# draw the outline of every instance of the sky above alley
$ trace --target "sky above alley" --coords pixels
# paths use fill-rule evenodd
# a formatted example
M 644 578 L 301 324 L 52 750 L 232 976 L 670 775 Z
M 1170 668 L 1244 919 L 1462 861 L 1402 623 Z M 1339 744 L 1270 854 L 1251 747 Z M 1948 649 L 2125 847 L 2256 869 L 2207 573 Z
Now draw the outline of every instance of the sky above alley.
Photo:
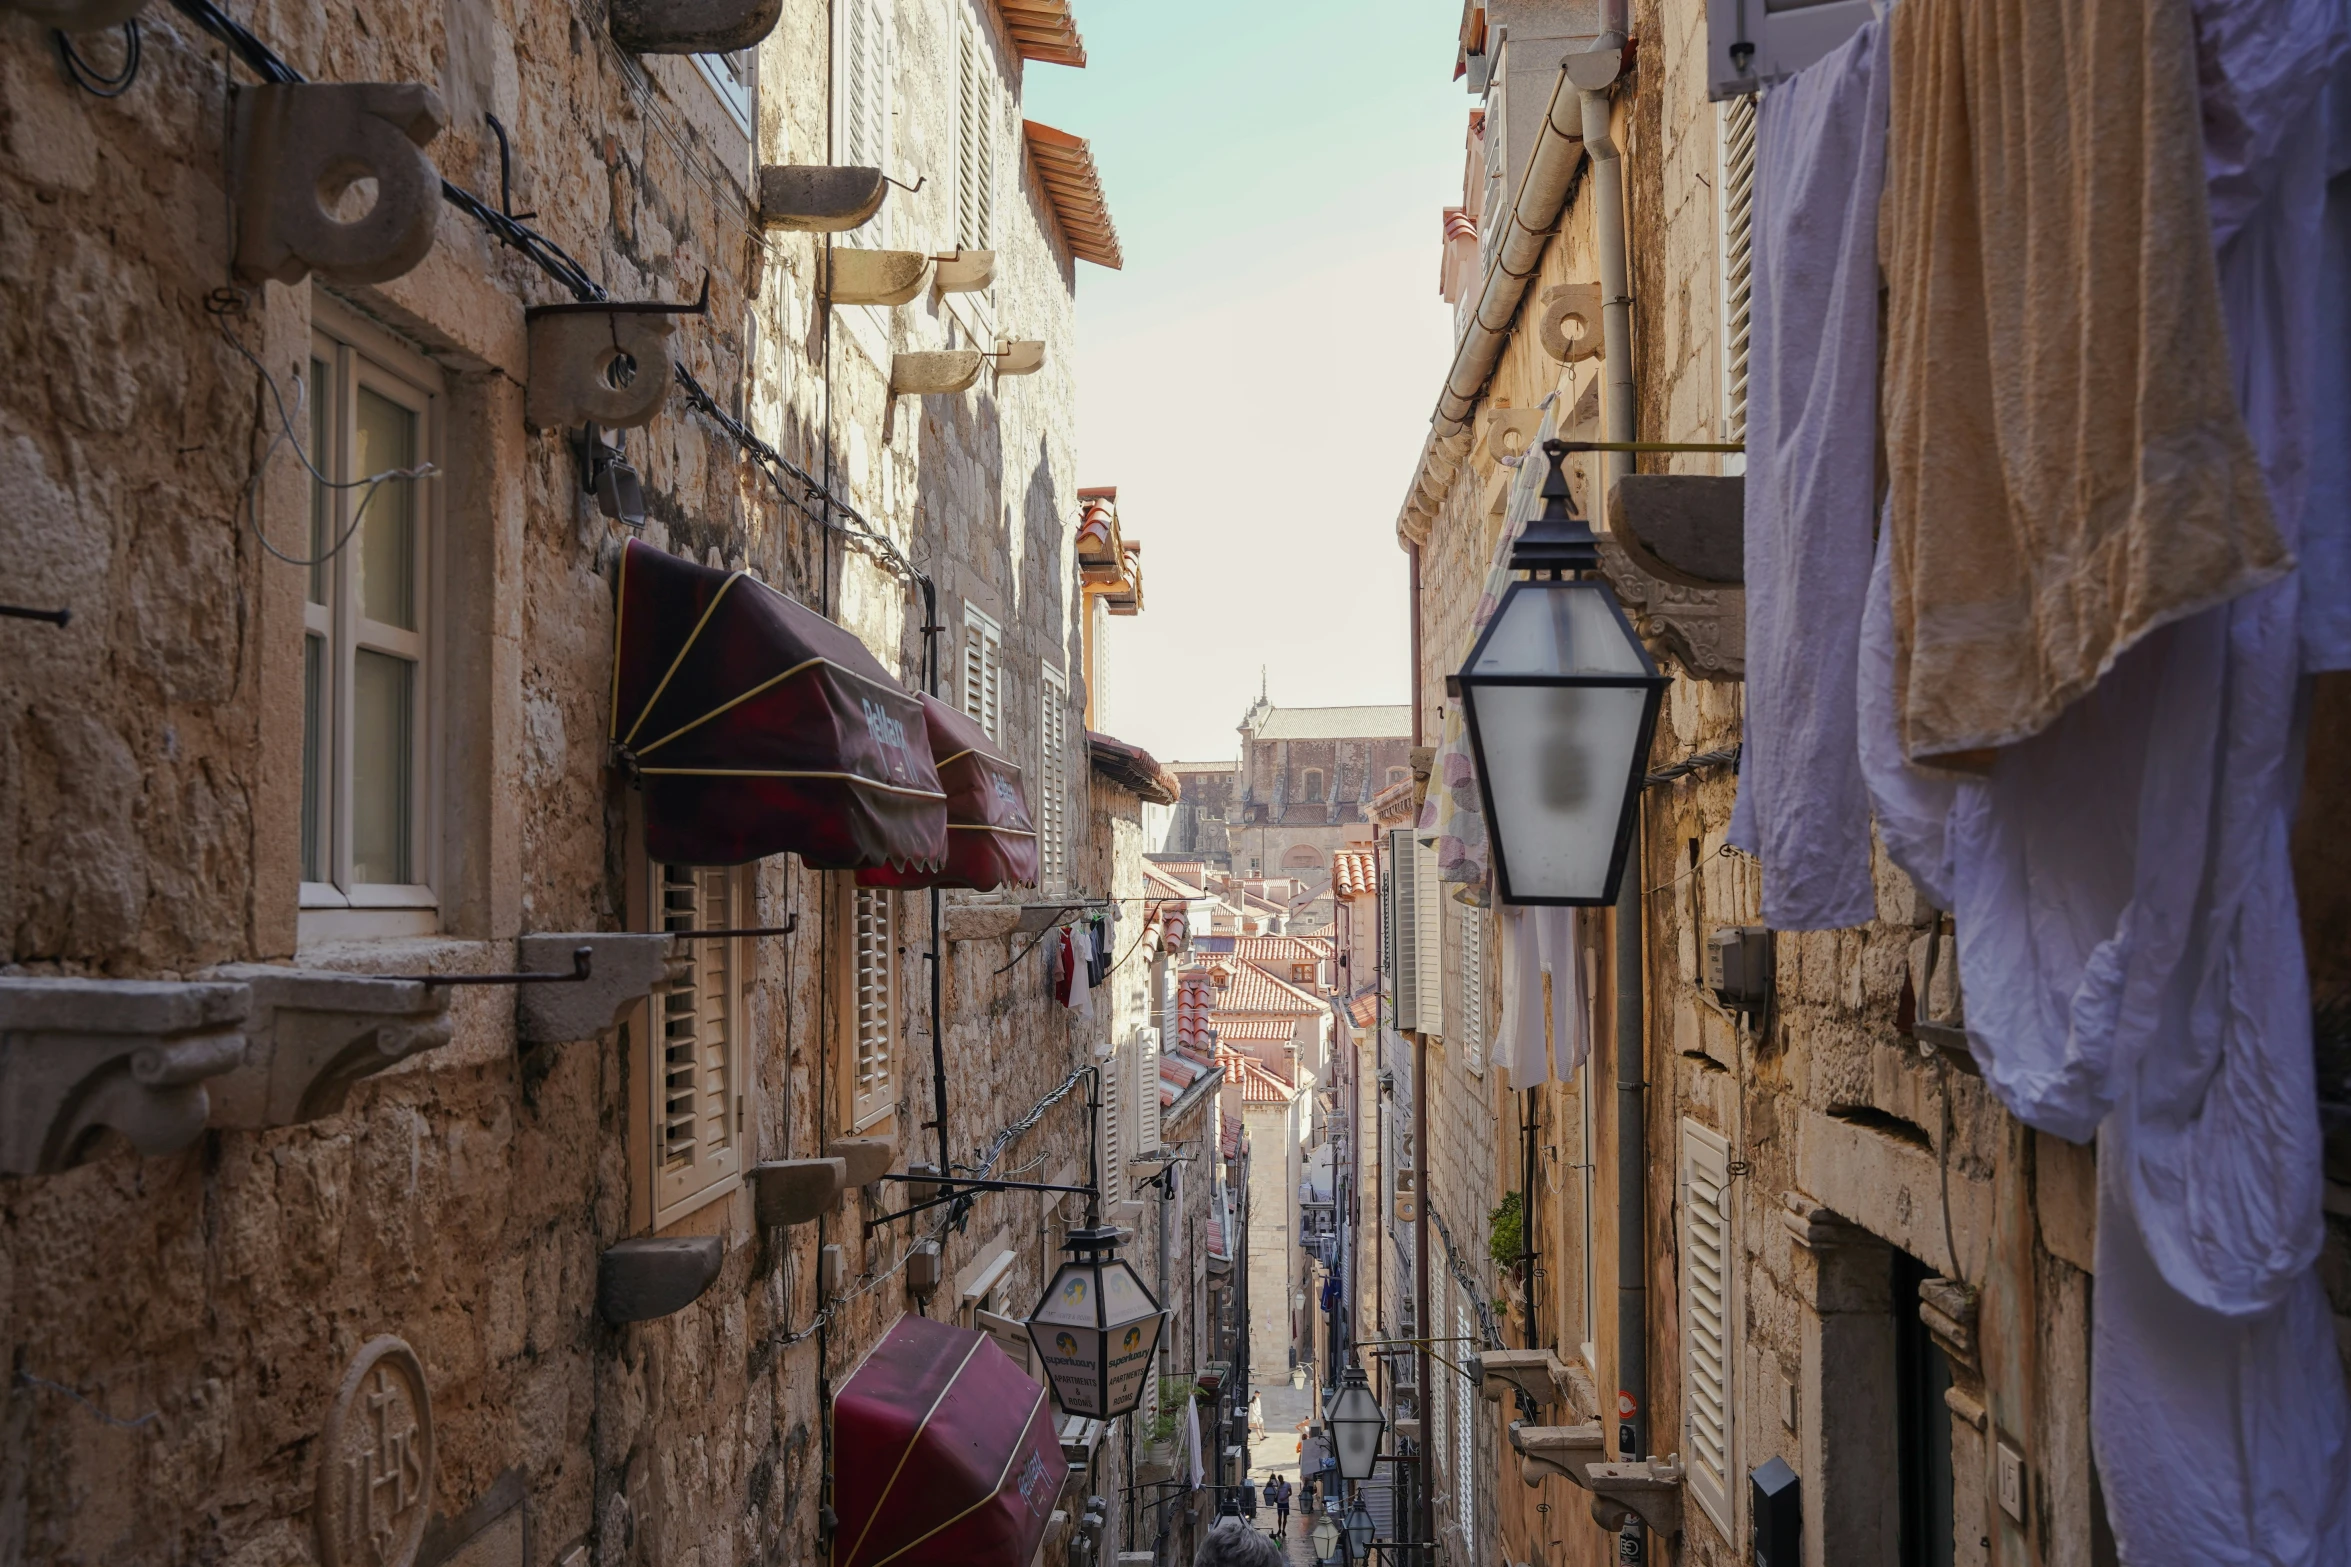
M 1139 618 L 1112 620 L 1107 703 L 1096 722 L 1166 761 L 1228 758 L 1263 665 L 1273 701 L 1288 706 L 1406 702 L 1409 692 L 1407 566 L 1392 529 L 1445 367 L 1451 314 L 1436 293 L 1442 207 L 1458 201 L 1469 98 L 1451 76 L 1459 7 L 1444 0 L 1193 0 L 1083 0 L 1075 9 L 1090 61 L 1085 70 L 1027 66 L 1025 114 L 1090 139 L 1125 253 L 1124 271 L 1078 266 L 1079 482 L 1117 485 L 1125 536 L 1142 541 L 1146 604 Z

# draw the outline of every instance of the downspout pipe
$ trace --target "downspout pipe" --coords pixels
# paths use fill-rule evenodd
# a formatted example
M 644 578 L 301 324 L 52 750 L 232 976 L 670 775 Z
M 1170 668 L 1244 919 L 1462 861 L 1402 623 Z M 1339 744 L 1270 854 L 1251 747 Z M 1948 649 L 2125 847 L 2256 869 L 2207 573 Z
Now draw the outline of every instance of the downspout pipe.
M 1596 246 L 1602 298 L 1602 335 L 1605 390 L 1602 402 L 1603 438 L 1614 443 L 1634 440 L 1634 387 L 1630 348 L 1629 293 L 1622 156 L 1613 136 L 1610 89 L 1621 74 L 1624 39 L 1614 34 L 1604 36 L 1593 51 L 1568 56 L 1562 77 L 1573 81 L 1579 98 L 1583 148 L 1591 161 Z M 1625 469 L 1628 454 L 1611 452 L 1600 454 L 1602 483 L 1590 513 L 1605 518 L 1612 485 Z
M 1556 229 L 1582 154 L 1585 122 L 1569 72 L 1564 65 L 1546 110 L 1544 121 L 1505 219 L 1505 236 L 1495 245 L 1479 289 L 1476 307 L 1457 347 L 1433 419 L 1433 440 L 1465 431 L 1478 400 L 1501 355 L 1526 292 L 1538 270 L 1545 245 Z M 1621 53 L 1621 36 L 1611 56 Z

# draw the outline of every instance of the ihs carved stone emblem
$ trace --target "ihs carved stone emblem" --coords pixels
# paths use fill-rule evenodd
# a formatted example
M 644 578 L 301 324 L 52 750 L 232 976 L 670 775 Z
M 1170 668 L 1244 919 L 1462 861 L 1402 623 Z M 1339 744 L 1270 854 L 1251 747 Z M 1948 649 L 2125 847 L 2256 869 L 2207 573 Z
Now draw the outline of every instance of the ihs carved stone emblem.
M 411 1567 L 419 1551 L 430 1511 L 433 1474 L 433 1434 L 429 1397 L 421 1363 L 400 1338 L 384 1334 L 365 1343 L 349 1366 L 324 1425 L 319 1458 L 316 1505 L 316 1532 L 323 1567 Z

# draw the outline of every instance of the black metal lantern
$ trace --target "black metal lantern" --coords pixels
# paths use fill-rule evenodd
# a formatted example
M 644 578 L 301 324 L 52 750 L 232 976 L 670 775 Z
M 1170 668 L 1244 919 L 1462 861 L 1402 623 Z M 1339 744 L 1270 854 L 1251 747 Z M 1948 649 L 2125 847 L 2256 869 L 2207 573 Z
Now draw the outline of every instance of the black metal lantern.
M 1061 1406 L 1067 1413 L 1107 1420 L 1134 1410 L 1140 1403 L 1163 1324 L 1160 1305 L 1145 1284 L 1117 1254 L 1115 1228 L 1087 1228 L 1070 1232 L 1064 1248 L 1073 1255 L 1059 1270 L 1026 1325 Z
M 1348 1545 L 1351 1559 L 1360 1562 L 1369 1560 L 1372 1542 L 1376 1535 L 1375 1522 L 1359 1495 L 1352 1501 L 1343 1525 L 1343 1532 Z
M 1607 583 L 1598 577 L 1598 539 L 1572 509 L 1563 464 L 1571 443 L 1550 439 L 1541 447 L 1551 466 L 1541 489 L 1544 510 L 1527 524 L 1514 546 L 1509 567 L 1528 575 L 1511 584 L 1455 681 L 1477 767 L 1500 898 L 1505 904 L 1604 905 L 1614 902 L 1624 870 L 1658 710 L 1668 679 L 1657 670 Z
M 1349 1365 L 1344 1383 L 1330 1402 L 1325 1426 L 1331 1434 L 1331 1444 L 1341 1478 L 1353 1481 L 1369 1480 L 1373 1475 L 1387 1422 L 1360 1365 Z

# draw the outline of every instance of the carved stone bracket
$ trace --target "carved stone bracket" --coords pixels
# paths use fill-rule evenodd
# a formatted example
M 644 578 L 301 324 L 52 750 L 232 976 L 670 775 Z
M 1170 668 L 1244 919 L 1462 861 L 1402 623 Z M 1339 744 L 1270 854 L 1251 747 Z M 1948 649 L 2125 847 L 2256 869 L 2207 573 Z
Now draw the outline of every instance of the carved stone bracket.
M 976 349 L 931 351 L 899 352 L 892 356 L 890 390 L 893 395 L 931 395 L 960 393 L 977 382 L 984 358 Z
M 200 1136 L 211 1110 L 206 1082 L 228 1074 L 243 1062 L 247 1045 L 241 1027 L 251 1004 L 250 991 L 239 983 L 0 977 L 0 1175 L 46 1174 L 80 1164 L 103 1129 L 121 1134 L 144 1156 L 174 1152 Z
M 1637 567 L 1617 539 L 1603 534 L 1600 545 L 1602 572 L 1617 592 L 1625 610 L 1652 651 L 1667 654 L 1696 678 L 1736 682 L 1744 678 L 1744 591 L 1720 587 L 1695 587 L 1664 581 Z
M 28 15 L 40 25 L 70 32 L 96 31 L 119 25 L 134 18 L 144 7 L 146 0 L 0 0 L 0 11 L 14 11 Z
M 1781 1218 L 1795 1244 L 1808 1251 L 1818 1251 L 1869 1239 L 1865 1232 L 1806 1194 L 1791 1191 L 1783 1193 Z
M 728 53 L 751 48 L 772 33 L 781 15 L 782 0 L 610 0 L 609 13 L 613 40 L 623 48 L 642 53 Z
M 564 973 L 572 970 L 574 950 L 585 945 L 593 951 L 589 980 L 574 984 L 529 984 L 516 987 L 517 1038 L 522 1044 L 543 1044 L 592 1039 L 615 1026 L 626 1011 L 648 995 L 680 980 L 685 963 L 675 955 L 673 937 L 662 933 L 611 933 L 528 934 L 518 940 L 518 963 L 522 973 Z
M 1591 1514 L 1602 1529 L 1613 1533 L 1635 1517 L 1657 1535 L 1671 1540 L 1682 1531 L 1682 1491 L 1685 1469 L 1677 1454 L 1661 1462 L 1653 1457 L 1643 1463 L 1591 1464 L 1586 1471 L 1586 1482 L 1593 1493 Z
M 933 261 L 927 253 L 835 246 L 823 264 L 826 292 L 832 303 L 894 307 L 909 302 L 922 292 L 930 277 Z
M 1561 1477 L 1579 1486 L 1589 1488 L 1586 1471 L 1606 1457 L 1604 1432 L 1598 1421 L 1569 1426 L 1531 1426 L 1514 1420 L 1508 1429 L 1511 1446 L 1519 1455 L 1522 1481 L 1530 1487 L 1538 1487 L 1546 1478 Z
M 1961 1281 L 1938 1277 L 1921 1282 L 1919 1316 L 1951 1363 L 1971 1371 L 1979 1370 L 1976 1335 L 1978 1312 L 1978 1293 Z
M 443 204 L 438 170 L 422 150 L 447 124 L 443 104 L 432 88 L 416 83 L 307 83 L 249 86 L 236 93 L 234 123 L 237 235 L 234 270 L 243 280 L 297 283 L 313 272 L 340 283 L 375 283 L 400 277 L 421 263 L 433 248 Z M 360 178 L 374 181 L 375 200 L 362 216 L 346 221 L 333 210 Z
M 649 425 L 666 403 L 674 379 L 669 342 L 675 327 L 675 318 L 666 312 L 577 310 L 564 307 L 530 313 L 528 328 L 530 363 L 525 415 L 535 428 L 563 428 L 592 423 L 606 430 Z
M 605 1250 L 599 1258 L 597 1300 L 599 1313 L 609 1322 L 616 1324 L 657 1319 L 677 1312 L 700 1297 L 717 1278 L 724 1260 L 724 1240 L 717 1235 L 626 1239 Z
M 1556 284 L 1545 289 L 1539 299 L 1544 308 L 1538 326 L 1538 338 L 1546 354 L 1563 365 L 1603 355 L 1601 286 L 1596 282 Z
M 353 1084 L 410 1056 L 446 1044 L 452 1034 L 448 990 L 414 981 L 258 964 L 241 964 L 214 969 L 207 977 L 243 984 L 251 993 L 243 1065 L 212 1085 L 211 1125 L 246 1130 L 291 1125 L 340 1112 Z
M 758 171 L 759 222 L 766 228 L 797 232 L 843 233 L 861 226 L 879 212 L 890 187 L 881 169 L 874 167 L 819 165 L 762 165 Z
M 841 1156 L 771 1162 L 758 1165 L 753 1172 L 756 1220 L 764 1228 L 792 1226 L 810 1222 L 833 1208 L 849 1185 L 847 1161 Z
M 1042 368 L 1046 355 L 1046 342 L 1036 339 L 1016 339 L 999 336 L 995 355 L 997 376 L 1004 377 L 1033 374 Z
M 1558 1401 L 1557 1383 L 1566 1369 L 1551 1349 L 1488 1349 L 1477 1355 L 1480 1375 L 1480 1393 L 1487 1402 L 1501 1403 L 1506 1390 L 1514 1389 L 1539 1406 Z
M 936 256 L 933 285 L 941 293 L 978 292 L 989 287 L 995 279 L 997 255 L 993 250 L 960 250 Z
M 841 1137 L 824 1145 L 824 1156 L 844 1161 L 846 1187 L 861 1188 L 874 1185 L 890 1172 L 898 1154 L 895 1139 L 887 1136 Z

